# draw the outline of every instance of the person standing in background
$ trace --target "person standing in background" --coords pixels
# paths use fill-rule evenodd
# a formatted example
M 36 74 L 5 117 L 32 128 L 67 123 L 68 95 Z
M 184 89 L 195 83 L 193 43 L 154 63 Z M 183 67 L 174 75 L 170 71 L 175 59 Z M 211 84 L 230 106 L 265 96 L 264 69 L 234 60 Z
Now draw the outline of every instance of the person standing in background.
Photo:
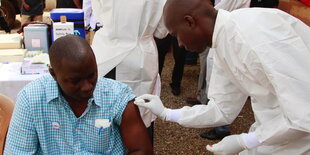
M 0 29 L 1 27 L 4 31 L 5 30 L 6 33 L 10 33 L 11 31 L 11 29 L 5 19 L 3 14 L 2 13 L 1 11 L 0 14 Z
M 156 44 L 158 49 L 159 67 L 159 74 L 161 75 L 162 70 L 164 66 L 165 57 L 171 46 L 172 44 L 172 49 L 174 61 L 175 62 L 174 65 L 171 78 L 171 83 L 169 84 L 171 88 L 171 91 L 174 96 L 176 96 L 180 95 L 181 91 L 181 84 L 184 70 L 185 58 L 186 54 L 186 50 L 185 49 L 178 46 L 178 43 L 176 38 L 170 35 L 167 35 L 165 38 L 161 39 L 159 39 L 155 38 Z
M 44 0 L 22 0 L 21 13 L 21 25 L 23 25 L 28 22 L 35 21 L 43 22 L 43 11 L 45 7 L 45 3 Z
M 82 9 L 83 0 L 57 0 L 56 7 L 57 8 L 77 8 Z
M 158 72 L 158 53 L 154 37 L 159 38 L 164 38 L 168 33 L 168 32 L 164 25 L 162 18 L 163 8 L 166 0 L 158 0 L 154 1 L 144 0 L 92 0 L 92 6 L 93 12 L 98 21 L 103 24 L 103 28 L 99 29 L 95 34 L 92 45 L 96 57 L 98 68 L 98 75 L 108 77 L 124 83 L 131 87 L 135 95 L 138 96 L 147 93 L 154 94 L 159 96 L 161 88 L 160 78 Z M 149 127 L 149 134 L 152 138 L 152 130 L 151 123 L 154 119 L 152 113 L 144 108 L 140 108 L 139 110 L 146 127 Z
M 84 18 L 84 23 L 86 34 L 86 39 L 87 41 L 91 46 L 95 31 L 99 30 L 102 26 L 97 20 L 94 15 L 93 12 L 91 1 L 92 0 L 83 0 L 83 4 Z

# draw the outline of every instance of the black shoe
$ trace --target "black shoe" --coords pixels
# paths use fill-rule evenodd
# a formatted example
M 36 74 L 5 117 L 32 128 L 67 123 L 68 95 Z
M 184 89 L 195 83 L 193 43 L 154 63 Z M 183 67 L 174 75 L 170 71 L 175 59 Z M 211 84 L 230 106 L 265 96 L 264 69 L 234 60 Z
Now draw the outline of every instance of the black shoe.
M 225 137 L 231 134 L 229 133 L 231 132 L 222 133 L 220 134 L 216 133 L 215 129 L 214 128 L 211 130 L 200 134 L 200 137 L 205 138 L 209 140 L 221 140 Z
M 199 100 L 196 99 L 198 98 L 189 97 L 186 99 L 186 103 L 191 105 L 195 105 L 202 104 Z
M 181 91 L 180 90 L 180 86 L 176 86 L 172 83 L 170 83 L 170 86 L 172 90 L 171 90 L 173 95 L 176 96 L 180 95 Z

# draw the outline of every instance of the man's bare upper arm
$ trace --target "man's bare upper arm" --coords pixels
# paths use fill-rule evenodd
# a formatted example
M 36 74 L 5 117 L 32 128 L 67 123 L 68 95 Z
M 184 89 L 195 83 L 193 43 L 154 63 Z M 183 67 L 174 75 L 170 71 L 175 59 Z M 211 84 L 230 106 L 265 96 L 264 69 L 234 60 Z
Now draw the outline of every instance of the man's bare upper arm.
M 145 126 L 141 118 L 140 113 L 138 107 L 132 102 L 134 101 L 129 101 L 128 104 L 125 109 L 122 116 L 122 122 L 120 128 L 122 139 L 124 144 L 128 150 L 130 155 L 131 154 L 153 154 L 153 150 L 152 145 Z

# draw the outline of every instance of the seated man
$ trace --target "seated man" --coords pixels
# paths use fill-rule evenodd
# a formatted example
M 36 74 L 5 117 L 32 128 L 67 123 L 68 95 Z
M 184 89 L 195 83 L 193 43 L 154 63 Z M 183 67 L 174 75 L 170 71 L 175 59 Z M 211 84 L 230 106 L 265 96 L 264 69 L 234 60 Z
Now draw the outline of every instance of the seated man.
M 72 154 L 76 153 L 87 154 L 153 154 L 151 142 L 148 137 L 147 132 L 139 113 L 137 106 L 133 104 L 134 95 L 129 87 L 119 82 L 103 78 L 97 78 L 97 67 L 95 57 L 91 48 L 86 41 L 77 36 L 71 35 L 57 39 L 50 48 L 49 55 L 51 64 L 50 75 L 46 75 L 30 83 L 19 93 L 13 114 L 7 137 L 5 149 L 5 154 Z

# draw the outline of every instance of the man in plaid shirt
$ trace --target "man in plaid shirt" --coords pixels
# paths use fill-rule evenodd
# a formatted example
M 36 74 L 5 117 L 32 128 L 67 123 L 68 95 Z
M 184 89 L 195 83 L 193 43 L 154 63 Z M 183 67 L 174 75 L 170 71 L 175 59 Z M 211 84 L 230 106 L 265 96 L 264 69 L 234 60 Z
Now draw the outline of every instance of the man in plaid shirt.
M 97 76 L 97 67 L 95 57 L 91 48 L 86 41 L 77 36 L 71 35 L 57 39 L 51 47 L 49 53 L 51 63 L 50 74 L 42 77 L 30 83 L 19 93 L 13 114 L 7 137 L 5 149 L 5 154 L 112 154 L 124 154 L 128 153 L 137 154 L 153 154 L 152 146 L 145 127 L 139 113 L 137 106 L 133 104 L 134 95 L 129 87 L 119 82 Z

